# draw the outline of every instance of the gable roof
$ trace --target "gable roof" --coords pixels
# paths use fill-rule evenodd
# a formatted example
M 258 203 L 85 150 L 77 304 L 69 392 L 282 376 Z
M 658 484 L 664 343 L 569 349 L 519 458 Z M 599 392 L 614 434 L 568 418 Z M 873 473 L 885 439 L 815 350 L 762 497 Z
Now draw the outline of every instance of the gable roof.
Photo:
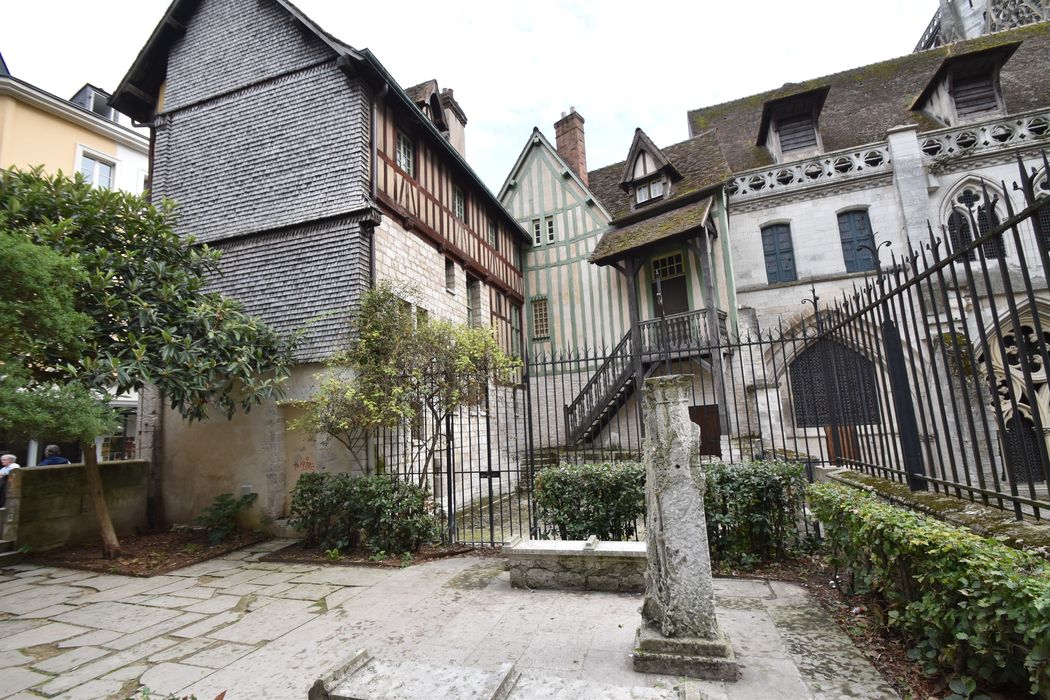
M 659 204 L 672 202 L 704 190 L 720 185 L 728 180 L 731 174 L 714 131 L 704 131 L 685 141 L 660 149 L 667 161 L 675 167 L 682 177 L 673 187 L 673 195 Z M 631 197 L 620 185 L 627 160 L 589 172 L 590 189 L 616 220 L 631 215 Z
M 520 173 L 526 163 L 529 152 L 534 148 L 543 148 L 562 170 L 563 176 L 573 179 L 583 191 L 594 197 L 595 205 L 607 219 L 613 218 L 607 209 L 588 186 L 584 183 L 577 173 L 568 165 L 538 127 L 534 127 L 526 143 L 508 174 L 499 191 L 498 197 L 502 202 L 512 187 L 511 181 L 518 179 Z
M 377 84 L 390 86 L 389 96 L 414 117 L 429 137 L 429 142 L 466 177 L 473 189 L 488 199 L 487 203 L 501 213 L 523 241 L 532 241 L 530 237 L 504 208 L 462 156 L 419 109 L 415 102 L 368 49 L 358 50 L 331 35 L 288 0 L 269 0 L 277 3 L 332 50 L 340 67 L 360 70 L 365 79 Z M 161 85 L 166 78 L 168 54 L 185 30 L 186 26 L 200 5 L 201 0 L 173 0 L 110 99 L 111 106 L 136 120 L 145 122 L 150 119 Z
M 2 53 L 0 53 L 0 76 L 7 76 L 11 75 L 3 58 Z
M 640 152 L 645 151 L 652 157 L 656 165 L 656 171 L 666 170 L 672 179 L 677 180 L 681 178 L 680 173 L 641 128 L 636 128 L 634 137 L 626 159 L 624 163 L 624 168 L 620 180 L 620 187 L 626 190 L 629 183 L 634 180 L 633 170 L 635 162 Z
M 770 165 L 773 161 L 768 151 L 756 145 L 766 103 L 823 88 L 829 90 L 819 117 L 819 128 L 825 151 L 836 151 L 885 140 L 887 130 L 900 125 L 914 124 L 925 131 L 944 127 L 941 123 L 925 113 L 911 109 L 946 59 L 1017 42 L 1022 43 L 1001 69 L 1000 82 L 1008 109 L 1014 113 L 1047 106 L 1050 87 L 1050 23 L 1044 22 L 948 45 L 779 88 L 729 102 L 689 111 L 688 118 L 691 134 L 713 129 L 730 170 L 737 172 Z

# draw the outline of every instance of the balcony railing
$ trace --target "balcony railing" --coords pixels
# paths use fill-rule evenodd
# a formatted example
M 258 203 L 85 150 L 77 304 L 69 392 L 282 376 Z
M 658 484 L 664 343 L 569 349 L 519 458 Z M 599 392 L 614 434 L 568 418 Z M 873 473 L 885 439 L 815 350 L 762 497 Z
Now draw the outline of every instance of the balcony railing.
M 890 171 L 891 161 L 887 143 L 877 143 L 843 151 L 833 152 L 816 157 L 745 172 L 733 178 L 726 189 L 730 197 L 734 201 L 760 196 L 778 194 L 786 191 L 819 186 L 848 179 L 863 177 Z
M 919 135 L 920 146 L 925 160 L 934 162 L 947 158 L 1009 149 L 1050 139 L 1050 112 L 1044 110 L 975 124 L 928 132 Z

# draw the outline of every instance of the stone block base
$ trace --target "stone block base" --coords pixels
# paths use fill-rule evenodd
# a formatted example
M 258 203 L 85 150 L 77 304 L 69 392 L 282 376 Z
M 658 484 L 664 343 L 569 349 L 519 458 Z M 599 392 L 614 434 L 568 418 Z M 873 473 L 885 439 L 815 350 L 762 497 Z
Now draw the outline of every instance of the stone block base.
M 704 639 L 692 637 L 669 638 L 646 624 L 639 628 L 633 653 L 633 665 L 636 672 L 684 676 L 708 680 L 737 681 L 740 671 L 728 638 L 720 632 L 716 639 Z

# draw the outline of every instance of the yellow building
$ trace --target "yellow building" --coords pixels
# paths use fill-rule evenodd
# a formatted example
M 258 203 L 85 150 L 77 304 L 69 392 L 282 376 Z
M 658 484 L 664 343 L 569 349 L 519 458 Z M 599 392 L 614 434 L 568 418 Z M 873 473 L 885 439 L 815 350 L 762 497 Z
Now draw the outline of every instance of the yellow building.
M 120 189 L 135 193 L 143 192 L 149 170 L 149 142 L 147 137 L 132 128 L 128 120 L 107 105 L 109 94 L 88 83 L 68 101 L 12 76 L 0 54 L 0 168 L 27 168 L 42 166 L 45 172 L 71 175 L 79 171 L 95 186 Z M 124 417 L 120 434 L 97 439 L 99 457 L 103 460 L 134 457 L 137 395 L 123 395 L 112 402 Z M 0 445 L 16 454 L 21 465 L 34 466 L 42 455 L 42 446 L 54 441 L 42 437 L 27 444 Z M 77 460 L 79 449 L 75 443 L 62 443 L 63 455 Z
M 70 101 L 58 97 L 11 75 L 0 55 L 0 168 L 42 166 L 47 173 L 63 172 L 69 176 L 80 170 L 92 184 L 138 193 L 143 191 L 149 168 L 149 139 L 121 121 L 122 117 L 107 105 L 109 94 L 87 83 Z

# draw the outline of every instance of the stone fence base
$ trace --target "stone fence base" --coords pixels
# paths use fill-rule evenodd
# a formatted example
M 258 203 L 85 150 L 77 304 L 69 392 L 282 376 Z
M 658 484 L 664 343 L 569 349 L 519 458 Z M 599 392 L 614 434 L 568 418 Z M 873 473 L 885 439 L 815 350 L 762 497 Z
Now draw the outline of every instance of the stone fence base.
M 645 592 L 646 542 L 599 542 L 593 538 L 587 541 L 519 540 L 503 548 L 503 553 L 508 559 L 512 586 L 520 588 L 605 591 L 610 592 Z

